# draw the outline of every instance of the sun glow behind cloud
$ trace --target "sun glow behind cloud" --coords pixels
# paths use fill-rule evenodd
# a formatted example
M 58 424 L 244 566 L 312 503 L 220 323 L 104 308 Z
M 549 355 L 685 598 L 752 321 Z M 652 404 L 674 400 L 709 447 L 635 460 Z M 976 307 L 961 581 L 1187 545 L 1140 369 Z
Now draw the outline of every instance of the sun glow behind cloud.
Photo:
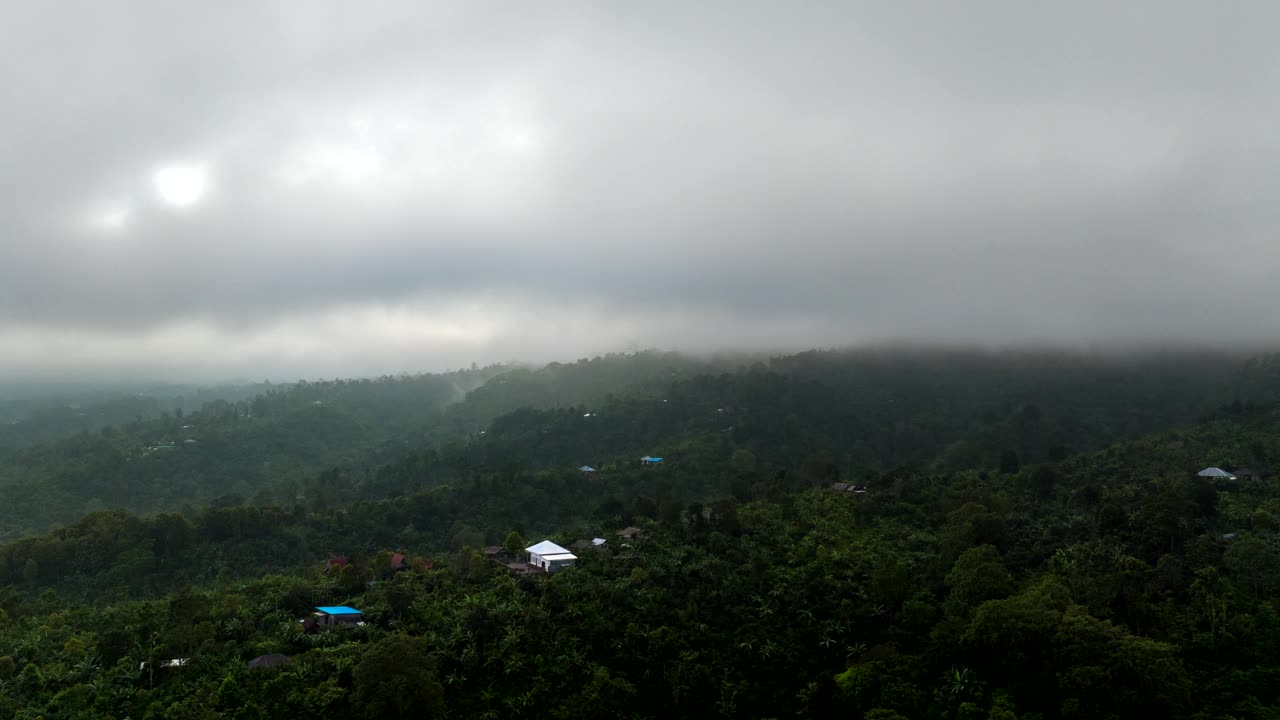
M 158 197 L 167 204 L 176 208 L 186 208 L 199 202 L 206 192 L 209 182 L 208 171 L 203 165 L 195 164 L 191 165 L 170 165 L 159 168 L 152 176 L 153 187 Z
M 7 145 L 0 250 L 0 374 L 19 357 L 5 332 L 42 327 L 49 352 L 24 355 L 38 369 L 50 358 L 91 367 L 148 361 L 163 349 L 148 333 L 172 332 L 172 351 L 186 365 L 210 358 L 323 369 L 329 360 L 360 353 L 370 367 L 439 367 L 457 360 L 555 355 L 653 345 L 840 343 L 887 337 L 1092 342 L 1188 336 L 1206 342 L 1280 337 L 1273 308 L 1276 210 L 1261 190 L 1275 184 L 1276 47 L 1264 24 L 1216 9 L 1172 9 L 1153 32 L 1147 15 L 1022 7 L 997 13 L 943 9 L 929 15 L 832 3 L 802 14 L 756 7 L 749 14 L 653 3 L 627 11 L 592 8 L 487 11 L 464 4 L 451 11 L 406 2 L 386 13 L 355 6 L 320 14 L 305 4 L 249 4 L 238 13 L 196 7 L 170 28 L 108 12 L 121 27 L 104 39 L 50 16 L 44 21 L 68 31 L 61 42 L 31 32 L 0 49 L 17 98 L 0 119 Z M 1192 280 L 1223 257 L 1244 258 L 1227 293 L 1206 293 Z M 1215 34 L 1230 25 L 1233 53 L 1188 53 Z M 521 298 L 476 317 L 456 308 L 496 294 Z M 382 329 L 375 336 L 314 320 L 336 312 Z M 204 327 L 209 343 L 181 330 L 184 321 Z M 1094 39 L 1082 57 L 1075 35 Z M 28 83 L 31 66 L 48 78 Z
M 368 222 L 373 212 L 381 223 L 400 218 L 416 224 L 431 216 L 488 227 L 518 225 L 531 213 L 545 208 L 555 185 L 550 129 L 545 118 L 540 117 L 528 91 L 500 87 L 484 89 L 463 101 L 445 105 L 429 100 L 432 88 L 411 83 L 389 86 L 359 97 L 320 97 L 306 105 L 273 115 L 273 110 L 244 116 L 218 134 L 185 139 L 203 148 L 202 154 L 160 164 L 135 179 L 134 203 L 99 206 L 87 216 L 90 231 L 102 234 L 143 233 L 158 229 L 156 210 L 167 210 L 169 218 L 179 218 L 207 200 L 215 179 L 210 157 L 217 156 L 218 206 L 243 216 L 267 214 L 292 224 L 286 218 L 309 217 L 340 223 Z M 218 213 L 206 212 L 183 219 L 191 229 L 217 220 Z

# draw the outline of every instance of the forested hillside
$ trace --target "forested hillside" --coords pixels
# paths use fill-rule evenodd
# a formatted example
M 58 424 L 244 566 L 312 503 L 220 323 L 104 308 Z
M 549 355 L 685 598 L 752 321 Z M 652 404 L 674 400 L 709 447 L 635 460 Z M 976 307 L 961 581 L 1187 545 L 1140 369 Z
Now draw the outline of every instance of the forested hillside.
M 1271 358 L 1102 361 L 1076 357 L 814 353 L 740 367 L 693 367 L 676 358 L 618 357 L 527 372 L 499 373 L 424 426 L 417 448 L 400 447 L 369 473 L 318 469 L 274 496 L 214 497 L 210 507 L 151 515 L 99 511 L 53 533 L 0 545 L 0 712 L 19 717 L 444 717 L 1267 718 L 1280 713 L 1280 605 L 1280 428 Z M 343 393 L 403 397 L 403 382 L 310 384 L 267 398 L 229 426 L 341 408 Z M 513 553 L 545 537 L 567 546 L 593 536 L 608 540 L 562 573 L 514 575 L 479 551 L 500 544 Z M 300 623 L 315 607 L 337 603 L 363 610 L 364 626 L 309 634 Z M 628 366 L 644 369 L 617 393 L 585 381 Z M 555 388 L 585 378 L 574 402 L 558 403 Z M 250 670 L 248 660 L 286 654 L 289 665 Z M 1207 465 L 1237 472 L 1235 480 L 1198 477 Z M 632 540 L 616 534 L 629 524 L 644 531 Z
M 0 382 L 0 449 L 24 447 L 106 427 L 159 417 L 164 413 L 191 412 L 212 401 L 238 402 L 275 389 L 270 383 L 225 384 L 209 386 L 161 384 L 145 385 L 118 383 L 80 386 L 55 384 L 18 384 Z
M 1004 474 L 978 470 L 934 474 L 901 470 L 866 477 L 866 495 L 833 491 L 827 481 L 784 467 L 764 477 L 737 453 L 718 469 L 741 483 L 743 494 L 681 505 L 641 495 L 628 504 L 576 505 L 581 490 L 598 481 L 582 475 L 576 486 L 544 476 L 500 478 L 322 513 L 232 506 L 191 518 L 97 515 L 57 535 L 4 547 L 4 565 L 14 586 L 1 595 L 0 665 L 11 714 L 27 709 L 52 717 L 452 716 L 545 717 L 1270 717 L 1280 665 L 1275 589 L 1280 586 L 1275 477 L 1216 482 L 1195 476 L 1201 463 L 1262 465 L 1280 454 L 1280 427 L 1271 415 L 1255 410 L 1224 415 L 1163 435 Z M 607 537 L 604 549 L 584 551 L 578 566 L 551 577 L 513 577 L 472 549 L 496 536 L 515 548 L 545 533 L 484 500 L 511 494 L 546 509 L 565 507 L 581 516 L 544 534 L 567 545 L 577 537 Z M 297 623 L 316 605 L 349 603 L 366 613 L 362 628 L 307 635 Z M 245 661 L 272 652 L 291 656 L 287 667 L 250 671 Z M 472 538 L 450 533 L 459 511 L 486 527 Z M 393 573 L 391 551 L 435 561 Z M 350 565 L 325 574 L 322 563 L 335 551 L 350 557 Z M 630 542 L 613 533 L 627 523 L 646 532 Z M 174 657 L 192 659 L 180 668 L 161 666 Z
M 15 538 L 64 523 L 96 510 L 118 508 L 140 513 L 198 509 L 213 500 L 319 507 L 408 491 L 502 461 L 522 470 L 575 467 L 614 455 L 682 451 L 683 446 L 746 446 L 764 462 L 884 469 L 912 463 L 951 468 L 1043 461 L 1123 437 L 1169 428 L 1241 396 L 1243 358 L 1226 355 L 1112 358 L 1023 353 L 867 351 L 809 353 L 745 365 L 747 357 L 711 361 L 660 353 L 616 355 L 535 369 L 495 367 L 448 374 L 366 380 L 301 383 L 237 402 L 215 401 L 192 413 L 177 412 L 0 454 L 0 538 Z M 693 495 L 708 487 L 725 488 L 724 479 L 699 476 Z M 1276 385 L 1256 370 L 1258 393 Z M 439 466 L 440 456 L 449 471 L 416 472 L 413 468 Z M 513 412 L 483 434 L 495 418 Z
M 200 506 L 214 498 L 230 495 L 270 502 L 296 492 L 297 483 L 333 465 L 367 468 L 396 455 L 413 433 L 438 417 L 444 408 L 500 369 L 496 368 L 448 374 L 361 381 L 302 383 L 236 402 L 216 400 L 189 414 L 178 411 L 0 454 L 0 490 L 7 501 L 0 507 L 0 537 L 15 537 L 71 520 L 96 509 L 125 508 L 141 513 Z
M 477 435 L 495 416 L 522 407 L 546 408 L 602 400 L 614 392 L 645 393 L 717 364 L 673 354 L 642 353 L 608 356 L 534 370 L 500 365 L 450 373 L 348 381 L 300 382 L 234 402 L 218 399 L 204 404 L 198 412 L 170 412 L 15 450 L 0 450 L 0 539 L 20 537 L 71 521 L 95 510 L 118 508 L 143 513 L 199 508 L 214 500 L 282 504 L 348 501 L 364 496 L 341 491 L 354 483 L 362 489 L 376 469 L 418 448 L 444 446 Z M 311 484 L 322 470 L 330 480 Z

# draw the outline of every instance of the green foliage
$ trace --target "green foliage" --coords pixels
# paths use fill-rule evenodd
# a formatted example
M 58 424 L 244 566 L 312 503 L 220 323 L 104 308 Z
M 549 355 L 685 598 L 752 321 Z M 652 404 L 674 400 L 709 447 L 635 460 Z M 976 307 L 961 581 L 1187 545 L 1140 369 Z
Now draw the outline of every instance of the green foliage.
M 147 414 L 104 430 L 55 439 L 0 455 L 0 488 L 8 500 L 0 509 L 0 538 L 17 538 L 108 507 L 122 507 L 141 512 L 160 512 L 209 503 L 234 504 L 245 502 L 292 504 L 301 501 L 320 505 L 362 497 L 368 490 L 352 491 L 373 467 L 401 454 L 407 438 L 458 433 L 446 419 L 446 406 L 500 371 L 501 367 L 475 371 L 370 380 L 298 384 L 231 401 L 221 396 L 182 416 Z
M 430 653 L 428 644 L 424 639 L 394 634 L 370 646 L 354 669 L 355 704 L 369 718 L 421 718 L 439 716 L 443 708 L 443 689 L 438 678 L 438 663 Z
M 990 711 L 987 716 L 988 720 L 1018 720 L 1013 700 L 1007 692 L 997 691 L 992 698 Z
M 516 557 L 526 548 L 526 543 L 523 537 L 517 532 L 513 530 L 506 537 L 503 544 L 504 549 L 510 557 Z
M 196 410 L 206 403 L 215 401 L 234 402 L 251 399 L 256 395 L 276 389 L 270 383 L 238 385 L 203 386 L 183 385 L 109 385 L 25 384 L 21 387 L 0 383 L 0 448 L 19 448 L 106 428 L 106 434 L 115 434 L 114 427 L 171 413 L 177 419 L 184 418 L 184 411 Z
M 946 578 L 946 583 L 950 590 L 948 598 L 949 605 L 962 612 L 971 611 L 984 601 L 1006 597 L 1014 588 L 1013 580 L 996 549 L 990 545 L 983 545 L 965 551 L 956 561 Z
M 876 473 L 910 463 L 933 463 L 941 468 L 986 467 L 1018 472 L 1010 458 L 1023 465 L 1063 456 L 1063 448 L 1088 449 L 1113 441 L 1120 433 L 1158 430 L 1189 421 L 1215 407 L 1237 388 L 1239 360 L 1231 357 L 1142 358 L 1124 363 L 1057 355 L 863 351 L 842 353 L 804 353 L 745 368 L 744 357 L 716 363 L 670 354 L 613 355 L 535 370 L 497 367 L 433 375 L 266 386 L 201 395 L 183 391 L 180 414 L 139 413 L 105 428 L 0 454 L 0 540 L 32 535 L 109 507 L 150 514 L 206 505 L 275 505 L 323 513 L 372 498 L 392 497 L 469 478 L 477 469 L 502 475 L 604 464 L 603 459 L 663 453 L 681 461 L 665 471 L 687 499 L 784 491 L 788 483 L 820 484 L 858 469 Z M 1271 391 L 1265 372 L 1245 387 L 1260 397 Z M 775 474 L 779 467 L 792 468 L 790 477 Z
M 500 717 L 594 718 L 813 717 L 817 718 L 1272 717 L 1280 707 L 1279 482 L 1268 477 L 1216 484 L 1194 476 L 1205 465 L 1269 467 L 1280 459 L 1280 420 L 1244 401 L 1162 437 L 1125 436 L 1189 419 L 1217 401 L 1214 363 L 1170 369 L 1148 359 L 1124 368 L 1063 360 L 816 353 L 735 370 L 648 354 L 497 374 L 446 409 L 422 401 L 432 379 L 303 385 L 249 403 L 184 413 L 184 424 L 211 421 L 236 439 L 247 425 L 263 432 L 246 455 L 281 463 L 290 434 L 316 430 L 350 464 L 253 476 L 243 497 L 148 516 L 97 511 L 53 532 L 0 545 L 0 716 L 53 718 Z M 118 476 L 99 454 L 136 429 L 79 440 L 22 452 L 33 488 Z M 565 544 L 599 535 L 610 541 L 557 575 L 514 575 L 477 551 L 500 542 L 516 551 L 543 537 Z M 359 607 L 364 625 L 309 632 L 300 621 L 331 603 Z M 1271 393 L 1275 361 L 1243 373 L 1242 393 Z M 420 418 L 411 447 L 379 420 L 367 414 L 388 407 L 390 419 Z M 289 664 L 250 671 L 248 660 L 278 652 Z M 868 487 L 864 494 L 834 491 L 836 479 Z M 614 533 L 628 524 L 645 531 L 627 542 Z M 393 570 L 392 553 L 409 554 L 409 569 Z M 208 474 L 225 447 L 193 467 Z M 640 466 L 643 454 L 662 454 L 662 466 Z

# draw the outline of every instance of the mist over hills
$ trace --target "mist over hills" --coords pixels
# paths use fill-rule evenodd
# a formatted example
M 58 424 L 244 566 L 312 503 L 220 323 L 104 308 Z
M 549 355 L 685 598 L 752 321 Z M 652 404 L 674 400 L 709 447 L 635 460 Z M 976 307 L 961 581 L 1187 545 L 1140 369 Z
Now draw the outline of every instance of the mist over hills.
M 1277 699 L 1269 679 L 1280 658 L 1270 640 L 1279 578 L 1280 359 L 1229 353 L 1081 354 L 896 348 L 708 359 L 669 353 L 618 354 L 538 367 L 495 366 L 437 374 L 299 383 L 30 444 L 0 453 L 0 668 L 3 711 L 38 708 L 49 717 L 317 714 L 351 718 L 385 714 L 380 678 L 411 676 L 421 691 L 400 698 L 413 711 L 481 715 L 531 708 L 565 717 L 782 716 L 798 707 L 806 717 L 1047 717 L 1076 711 L 1197 718 L 1201 710 L 1260 718 Z M 576 549 L 575 566 L 548 576 L 518 564 L 525 545 L 543 537 Z M 365 625 L 310 634 L 300 622 L 322 605 L 358 607 Z M 291 664 L 269 671 L 246 669 L 255 657 L 284 653 Z M 1207 465 L 1221 466 L 1228 481 L 1196 476 Z
M 1280 719 L 1280 218 L 1271 189 L 1280 181 L 1280 5 L 1260 2 L 693 2 L 491 4 L 420 0 L 113 4 L 54 0 L 0 5 L 0 529 L 0 716 L 24 720 L 368 720 L 388 718 L 957 720 Z
M 1228 403 L 1269 391 L 1268 364 L 1227 353 L 1080 355 L 1043 351 L 900 349 L 813 352 L 769 358 L 744 355 L 709 358 L 657 352 L 612 355 L 541 367 L 494 366 L 441 374 L 255 386 L 189 393 L 225 393 L 195 410 L 163 405 L 180 398 L 117 394 L 83 403 L 84 410 L 43 411 L 0 430 L 12 447 L 0 454 L 0 487 L 6 491 L 3 537 L 43 530 L 93 510 L 118 508 L 147 513 L 198 507 L 220 497 L 288 506 L 317 492 L 309 486 L 323 470 L 345 478 L 325 491 L 334 500 L 359 498 L 383 467 L 408 453 L 449 452 L 483 463 L 492 455 L 509 457 L 530 468 L 568 467 L 723 433 L 726 442 L 750 447 L 763 458 L 785 466 L 815 454 L 841 466 L 889 468 L 906 464 L 947 467 L 993 466 L 1006 450 L 1035 463 L 1106 444 L 1113 438 L 1155 432 L 1187 422 Z M 530 431 L 558 437 L 556 448 L 525 437 Z M 62 438 L 31 444 L 43 420 L 48 434 Z M 573 409 L 600 419 L 572 420 Z M 438 483 L 457 474 L 451 472 L 423 482 Z

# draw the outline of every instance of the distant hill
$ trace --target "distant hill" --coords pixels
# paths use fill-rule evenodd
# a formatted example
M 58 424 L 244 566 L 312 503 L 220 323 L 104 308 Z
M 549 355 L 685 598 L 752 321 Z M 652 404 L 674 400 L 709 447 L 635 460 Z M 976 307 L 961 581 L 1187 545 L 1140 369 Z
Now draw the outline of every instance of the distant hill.
M 20 448 L 110 426 L 155 418 L 165 413 L 192 412 L 213 401 L 239 402 L 265 392 L 287 388 L 266 383 L 227 384 L 212 386 L 169 384 L 64 384 L 48 383 L 24 384 L 0 383 L 0 448 Z
M 0 454 L 0 491 L 8 500 L 0 507 L 0 536 L 13 537 L 42 530 L 97 509 L 122 508 L 144 513 L 200 506 L 217 497 L 236 493 L 245 499 L 274 500 L 282 489 L 335 465 L 361 465 L 395 457 L 398 450 L 386 447 L 440 416 L 441 410 L 503 368 L 488 369 L 447 374 L 360 381 L 304 382 L 233 401 L 218 398 L 194 412 L 168 411 L 157 417 L 130 421 Z
M 1015 465 L 1056 459 L 1112 441 L 1171 428 L 1246 395 L 1273 392 L 1269 362 L 1224 354 L 1116 358 L 1052 353 L 890 350 L 804 353 L 770 359 L 730 357 L 712 361 L 667 353 L 617 354 L 535 369 L 500 366 L 438 375 L 300 383 L 234 402 L 217 399 L 198 411 L 129 422 L 0 455 L 0 539 L 39 532 L 95 510 L 117 508 L 144 513 L 200 507 L 212 501 L 326 508 L 410 492 L 483 472 L 569 468 L 644 454 L 701 455 L 707 447 L 724 458 L 747 449 L 761 468 L 802 466 L 826 476 L 881 472 L 904 465 L 945 469 Z M 689 494 L 727 489 L 726 481 L 683 464 L 670 472 L 685 475 Z
M 333 507 L 227 505 L 143 519 L 123 512 L 98 512 L 53 533 L 0 546 L 0 670 L 13 677 L 0 704 L 10 714 L 35 706 L 52 718 L 78 702 L 82 716 L 129 715 L 186 702 L 192 707 L 368 717 L 369 695 L 337 692 L 355 673 L 362 684 L 398 672 L 408 651 L 456 714 L 481 715 L 526 702 L 557 717 L 704 717 L 720 713 L 716 692 L 726 680 L 763 713 L 780 718 L 799 706 L 806 717 L 952 717 L 957 706 L 976 717 L 1054 717 L 1057 708 L 1086 706 L 1097 716 L 1203 717 L 1268 717 L 1279 702 L 1271 682 L 1278 657 L 1274 630 L 1280 573 L 1276 513 L 1277 475 L 1210 482 L 1194 474 L 1202 464 L 1272 466 L 1280 456 L 1280 425 L 1271 405 L 1235 401 L 1182 428 L 1019 469 L 858 468 L 860 495 L 830 486 L 838 471 L 812 461 L 759 461 L 771 451 L 698 430 L 662 435 L 689 406 L 676 390 L 666 396 L 606 400 L 595 408 L 521 409 L 496 419 L 482 435 L 391 464 L 379 475 L 449 469 L 454 479 L 389 497 Z M 554 576 L 512 575 L 478 547 L 606 538 L 603 548 L 582 548 L 575 566 Z M 588 428 L 616 422 L 624 411 L 631 415 L 617 442 L 656 422 L 664 463 L 641 467 L 628 452 L 599 459 L 595 474 L 561 466 L 556 453 L 586 454 L 614 437 Z M 363 626 L 310 634 L 299 621 L 328 603 L 359 608 Z M 789 381 L 758 369 L 717 376 L 717 391 L 763 383 L 785 395 Z M 514 669 L 558 690 L 531 694 L 506 681 Z M 271 673 L 246 668 L 246 662 L 274 652 L 293 660 Z M 653 673 L 650 666 L 696 662 L 713 672 Z M 276 691 L 283 682 L 334 691 L 304 695 Z M 593 667 L 590 688 L 561 662 Z M 625 524 L 643 529 L 635 541 L 618 536 Z M 342 483 L 324 472 L 312 484 Z
M 49 717 L 383 716 L 379 687 L 432 685 L 439 706 L 458 716 L 637 717 L 800 716 L 821 718 L 1270 717 L 1276 715 L 1280 571 L 1280 417 L 1272 358 L 1132 358 L 1122 361 L 1041 354 L 805 353 L 735 367 L 653 355 L 609 357 L 537 370 L 497 368 L 461 374 L 300 385 L 241 403 L 212 403 L 199 413 L 30 449 L 10 469 L 43 469 L 67 498 L 105 476 L 157 506 L 182 502 L 162 489 L 175 481 L 194 495 L 180 513 L 93 512 L 57 530 L 0 545 L 0 711 Z M 545 538 L 579 550 L 573 567 L 547 577 L 500 558 Z M 362 625 L 312 633 L 303 622 L 319 604 L 358 608 Z M 211 496 L 263 461 L 273 463 L 240 492 Z M 104 456 L 125 435 L 123 468 L 163 470 L 113 473 Z M 276 669 L 251 669 L 255 657 L 291 657 Z M 1210 465 L 1237 472 L 1237 479 L 1197 476 Z M 304 473 L 333 456 L 363 458 Z
M 337 483 L 323 483 L 308 495 L 303 485 L 327 470 L 325 477 L 359 482 L 382 465 L 418 448 L 439 446 L 473 434 L 497 416 L 521 407 L 551 408 L 565 404 L 600 401 L 613 392 L 642 393 L 711 367 L 709 362 L 662 352 L 611 355 L 537 370 L 501 365 L 449 373 L 290 384 L 236 400 L 218 397 L 194 412 L 154 411 L 162 405 L 153 398 L 103 400 L 134 411 L 146 408 L 152 417 L 139 412 L 127 421 L 16 449 L 0 450 L 0 491 L 7 500 L 0 507 L 0 540 L 39 532 L 97 510 L 117 508 L 144 513 L 200 507 L 218 497 L 227 502 L 293 503 L 300 500 L 323 502 L 326 491 L 332 494 Z

